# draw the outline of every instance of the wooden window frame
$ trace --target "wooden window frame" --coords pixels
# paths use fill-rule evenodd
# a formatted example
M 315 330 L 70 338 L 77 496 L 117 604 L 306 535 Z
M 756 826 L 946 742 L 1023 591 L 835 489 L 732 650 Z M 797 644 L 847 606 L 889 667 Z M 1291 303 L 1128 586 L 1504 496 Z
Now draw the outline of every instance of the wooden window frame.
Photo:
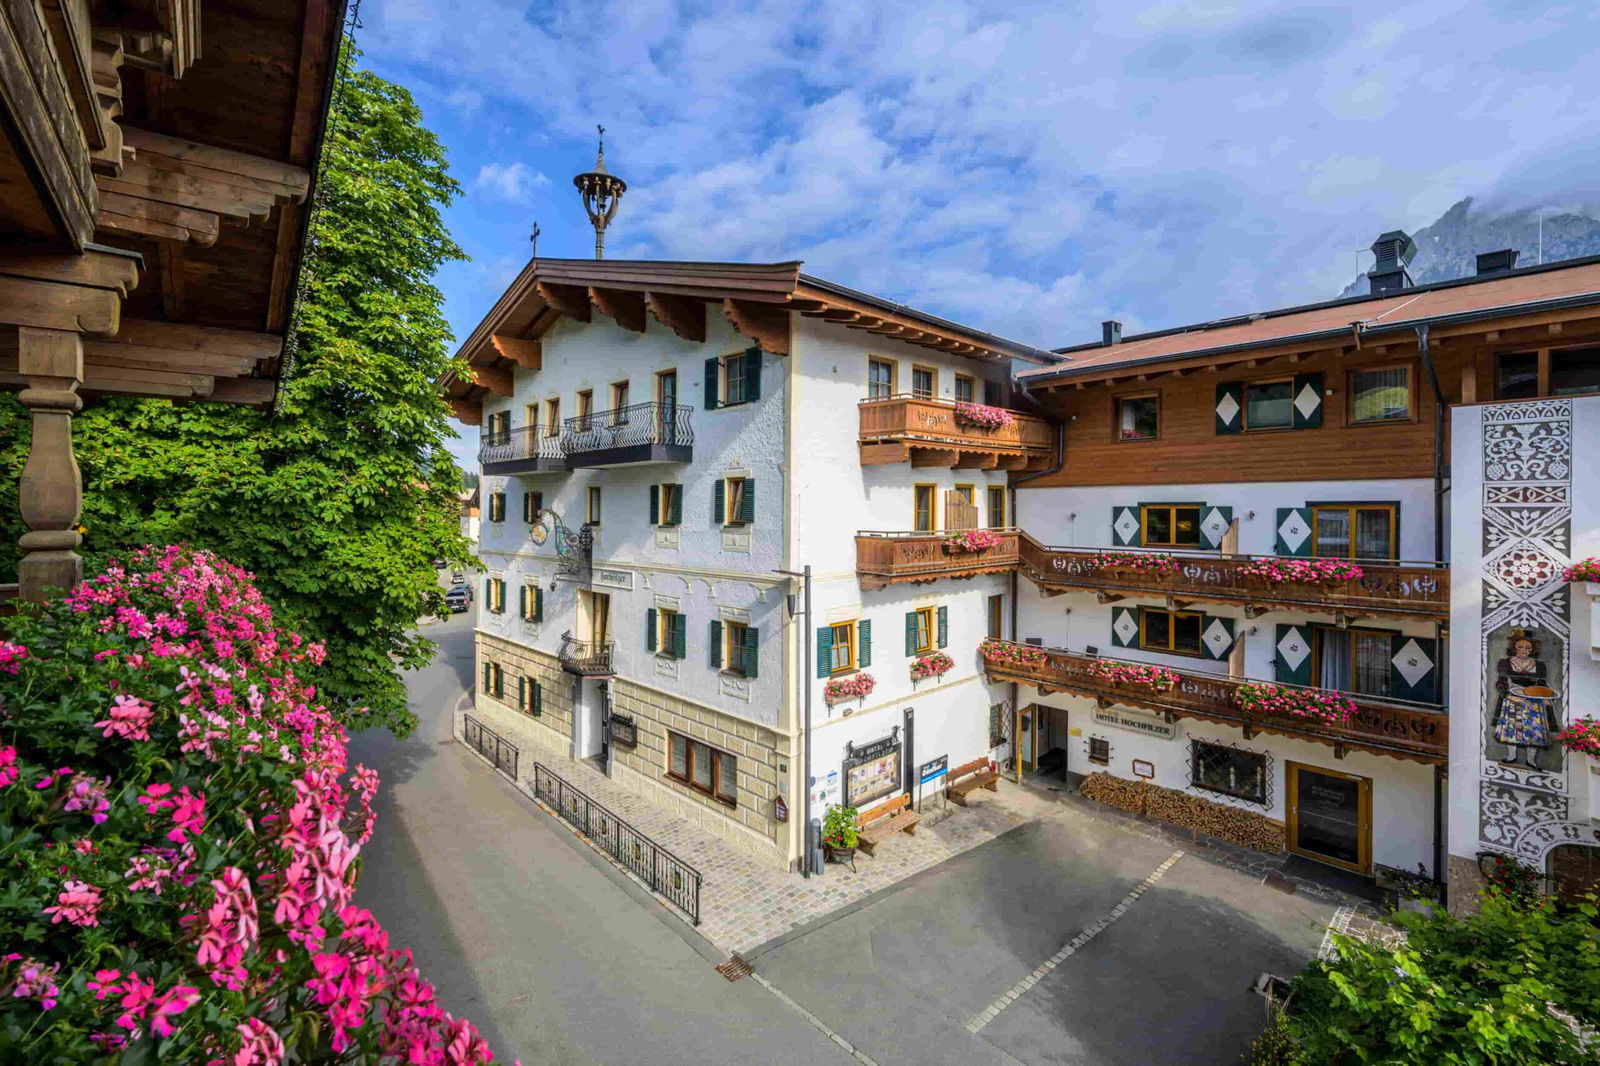
M 1270 754 L 1263 752 L 1256 752 L 1213 741 L 1191 738 L 1192 742 L 1188 768 L 1188 786 L 1204 792 L 1210 792 L 1260 806 L 1267 804 L 1270 793 L 1268 782 Z M 1262 787 L 1259 794 L 1246 793 L 1201 782 L 1198 767 L 1201 746 L 1225 749 L 1260 760 L 1261 770 L 1259 777 Z
M 978 379 L 974 376 L 969 374 L 955 373 L 952 378 L 953 386 L 952 399 L 956 402 L 965 402 L 973 404 L 982 403 L 978 388 Z M 961 382 L 966 382 L 970 387 L 969 391 L 970 395 L 969 399 L 963 401 L 960 396 L 960 386 Z
M 586 506 L 585 511 L 587 524 L 591 526 L 598 526 L 602 524 L 603 512 L 603 496 L 601 492 L 602 486 L 596 485 L 586 486 L 585 497 Z
M 655 383 L 654 395 L 656 404 L 664 406 L 666 402 L 662 386 L 665 379 L 671 377 L 675 381 L 674 392 L 675 398 L 673 402 L 676 407 L 682 404 L 681 393 L 677 391 L 681 386 L 681 381 L 677 380 L 678 372 L 676 368 L 672 368 L 658 371 L 654 375 Z
M 830 675 L 837 676 L 855 672 L 858 668 L 858 621 L 830 623 L 831 639 L 829 670 Z M 837 665 L 837 650 L 842 647 L 846 648 L 848 660 L 844 666 Z M 841 632 L 845 637 L 845 641 L 840 641 Z
M 681 611 L 669 608 L 655 607 L 656 635 L 656 647 L 655 656 L 659 658 L 678 658 L 673 652 L 674 619 L 683 616 Z
M 722 619 L 723 660 L 722 673 L 741 678 L 747 677 L 744 667 L 744 643 L 749 624 L 744 622 Z
M 1112 411 L 1111 438 L 1113 443 L 1122 444 L 1130 444 L 1147 443 L 1160 440 L 1162 435 L 1163 409 L 1160 390 L 1145 390 L 1137 392 L 1116 395 L 1112 396 Z M 1124 438 L 1121 434 L 1120 426 L 1121 418 L 1121 406 L 1124 401 L 1155 398 L 1157 410 L 1157 426 L 1154 435 L 1147 437 Z
M 680 501 L 681 511 L 681 495 L 683 486 L 679 483 L 658 483 L 657 490 L 657 500 L 658 508 L 656 528 L 675 528 L 682 524 L 672 520 L 672 496 L 677 495 Z
M 937 616 L 935 606 L 914 608 L 911 613 L 918 619 L 914 630 L 917 634 L 917 645 L 914 654 L 919 656 L 929 654 L 937 649 Z M 927 640 L 925 644 L 921 639 L 924 631 L 924 624 Z
M 1088 740 L 1087 760 L 1097 765 L 1108 766 L 1111 761 L 1111 743 L 1108 737 L 1090 736 Z
M 938 368 L 921 364 L 912 364 L 911 393 L 913 398 L 921 400 L 935 400 L 939 398 L 939 387 Z M 915 384 L 917 372 L 925 372 L 930 375 L 930 393 L 926 396 L 917 395 Z
M 1157 504 L 1140 504 L 1140 546 L 1179 549 L 1203 549 L 1203 542 L 1199 526 L 1205 507 L 1205 503 L 1159 503 Z M 1175 513 L 1177 509 L 1192 509 L 1197 511 L 1195 526 L 1196 532 L 1196 540 L 1194 544 L 1183 544 L 1175 541 L 1161 542 L 1150 541 L 1147 534 L 1149 512 L 1164 510 L 1170 512 L 1171 529 L 1175 538 L 1178 525 Z
M 724 795 L 721 790 L 722 764 L 719 755 L 734 759 L 736 779 L 738 756 L 674 730 L 668 730 L 667 758 L 665 776 L 669 779 L 692 789 L 730 808 L 738 807 L 736 795 Z M 711 769 L 712 782 L 709 787 L 701 785 L 693 779 L 696 748 L 705 748 L 710 754 L 709 764 Z M 685 758 L 684 763 L 685 775 L 680 775 L 672 771 L 672 748 L 675 739 L 684 742 Z
M 913 483 L 913 531 L 930 533 L 939 531 L 938 488 L 937 483 Z M 929 493 L 929 526 L 924 530 L 918 526 L 919 494 L 925 490 Z
M 628 420 L 626 409 L 629 405 L 631 390 L 631 380 L 626 380 L 610 383 L 611 397 L 611 425 L 619 425 L 626 424 Z
M 1345 377 L 1345 426 L 1349 428 L 1366 428 L 1378 426 L 1416 423 L 1420 419 L 1417 365 L 1414 361 L 1401 361 L 1368 366 L 1354 367 L 1347 370 Z M 1408 408 L 1405 416 L 1392 418 L 1357 420 L 1354 415 L 1356 402 L 1355 378 L 1356 374 L 1401 369 L 1406 370 L 1407 378 Z
M 486 660 L 485 664 L 488 668 L 488 676 L 484 680 L 484 694 L 500 699 L 504 690 L 503 681 L 504 675 L 503 666 L 496 662 Z
M 718 408 L 744 405 L 750 402 L 745 390 L 745 360 L 750 357 L 747 350 L 741 350 L 718 357 L 718 373 L 720 377 L 720 386 Z M 741 397 L 737 400 L 729 399 L 735 380 Z M 729 367 L 736 364 L 739 368 L 736 374 L 730 372 Z
M 558 396 L 553 398 L 547 398 L 543 401 L 544 405 L 547 437 L 560 436 L 563 428 L 560 413 L 560 400 Z
M 1524 346 L 1499 347 L 1490 352 L 1488 361 L 1490 382 L 1496 402 L 1516 402 L 1534 399 L 1552 398 L 1552 357 L 1555 353 L 1577 348 L 1595 348 L 1597 342 L 1590 340 L 1566 344 L 1532 348 Z M 1536 394 L 1532 397 L 1507 400 L 1499 394 L 1498 361 L 1502 355 L 1533 354 L 1536 359 Z M 1580 396 L 1597 395 L 1596 393 L 1574 393 L 1565 395 Z
M 742 508 L 747 477 L 724 477 L 723 510 L 723 526 L 743 527 L 747 524 L 740 517 Z M 738 485 L 737 496 L 734 486 Z
M 977 489 L 976 483 L 960 483 L 952 486 L 952 491 L 958 495 L 965 493 L 964 500 L 976 510 L 978 506 Z
M 1372 779 L 1361 775 L 1286 759 L 1284 778 L 1286 815 L 1285 824 L 1285 844 L 1288 851 L 1317 861 L 1363 874 L 1370 872 L 1372 864 L 1373 828 L 1372 803 Z M 1299 775 L 1302 770 L 1358 783 L 1357 821 L 1359 837 L 1357 863 L 1351 864 L 1320 853 L 1314 853 L 1297 847 L 1299 823 L 1298 818 Z
M 532 622 L 539 621 L 537 614 L 537 609 L 539 598 L 539 586 L 537 580 L 530 582 L 524 580 L 523 587 L 524 591 L 522 595 L 524 604 L 520 619 L 526 622 Z
M 527 425 L 532 433 L 532 427 L 536 426 L 539 420 L 539 416 L 540 406 L 538 402 L 524 404 L 524 415 Z
M 579 419 L 579 429 L 586 430 L 590 428 L 593 415 L 593 389 L 586 389 L 576 392 L 576 402 L 575 417 Z
M 1003 639 L 1005 616 L 1005 600 L 1004 593 L 990 595 L 986 599 L 985 614 L 987 635 L 994 639 Z
M 993 529 L 1002 529 L 1007 528 L 1008 511 L 1007 488 L 1003 485 L 991 485 L 986 487 L 985 500 L 985 510 L 986 528 Z M 996 511 L 995 502 L 998 498 L 999 504 L 998 512 L 1000 521 L 996 525 L 994 521 Z
M 898 361 L 889 358 L 877 356 L 868 356 L 867 395 L 869 399 L 889 399 L 898 394 Z M 872 397 L 872 368 L 874 364 L 889 367 L 888 390 L 882 397 Z
M 1205 616 L 1203 612 L 1188 610 L 1174 610 L 1163 607 L 1139 606 L 1138 611 L 1138 649 L 1176 656 L 1195 658 L 1204 658 L 1204 644 Z M 1199 621 L 1197 648 L 1193 651 L 1177 649 L 1175 640 L 1176 628 L 1175 621 L 1181 617 L 1193 617 Z M 1168 646 L 1159 646 L 1149 643 L 1146 638 L 1147 618 L 1154 613 L 1168 616 Z
M 1295 396 L 1294 375 L 1278 374 L 1239 382 L 1240 392 L 1240 431 L 1244 433 L 1270 433 L 1294 429 L 1294 412 L 1293 403 Z M 1250 387 L 1280 383 L 1288 381 L 1290 388 L 1290 420 L 1286 424 L 1255 427 L 1249 426 L 1248 413 L 1249 407 L 1247 394 Z
M 1343 502 L 1332 501 L 1319 503 L 1308 503 L 1305 508 L 1311 512 L 1311 557 L 1341 558 L 1357 562 L 1392 563 L 1400 559 L 1399 524 L 1399 503 L 1391 501 L 1371 501 Z M 1363 558 L 1355 555 L 1356 545 L 1355 512 L 1362 509 L 1373 510 L 1388 510 L 1390 517 L 1390 533 L 1391 554 L 1387 559 L 1367 557 Z M 1351 512 L 1349 554 L 1335 557 L 1317 556 L 1317 523 L 1318 511 L 1323 510 L 1343 510 Z
M 1367 626 L 1350 626 L 1342 629 L 1338 626 L 1321 623 L 1312 622 L 1303 624 L 1306 629 L 1310 631 L 1310 676 L 1311 682 L 1307 687 L 1322 688 L 1316 683 L 1321 674 L 1322 640 L 1318 633 L 1330 631 L 1353 633 L 1364 633 L 1393 638 L 1398 631 Z M 1350 696 L 1364 696 L 1375 699 L 1386 699 L 1393 698 L 1390 692 L 1378 693 L 1366 693 L 1352 690 L 1346 690 Z M 1350 675 L 1353 680 L 1355 676 L 1355 644 L 1353 639 L 1351 645 Z

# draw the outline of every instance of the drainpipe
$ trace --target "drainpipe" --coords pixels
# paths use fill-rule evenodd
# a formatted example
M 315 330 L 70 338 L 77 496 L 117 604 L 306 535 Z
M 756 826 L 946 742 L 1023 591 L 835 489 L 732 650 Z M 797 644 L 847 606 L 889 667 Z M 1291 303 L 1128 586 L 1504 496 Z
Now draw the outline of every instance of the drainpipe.
M 1434 475 L 1435 561 L 1444 561 L 1445 545 L 1444 512 L 1444 495 L 1448 490 L 1445 484 L 1444 431 L 1447 402 L 1442 391 L 1429 346 L 1429 325 L 1425 323 L 1415 327 L 1422 361 L 1426 368 L 1436 402 L 1433 449 Z
M 803 569 L 803 606 L 805 622 L 802 634 L 804 649 L 802 682 L 804 686 L 803 709 L 803 744 L 804 748 L 803 773 L 802 871 L 805 878 L 811 877 L 812 845 L 810 837 L 811 807 L 812 704 L 813 680 L 812 588 L 811 567 L 808 563 Z
M 1447 895 L 1448 886 L 1443 875 L 1444 851 L 1444 823 L 1445 767 L 1435 764 L 1434 769 L 1433 883 L 1438 886 L 1441 904 L 1448 907 Z
M 1008 487 L 1013 526 L 1017 524 L 1017 486 L 1037 478 L 1060 472 L 1064 467 L 1066 442 L 1065 421 L 1057 417 L 1057 455 L 1055 463 L 1050 467 L 1011 481 Z M 1020 580 L 1017 570 L 1013 569 L 1010 584 L 1011 602 L 1010 606 L 1011 640 L 1020 641 L 1018 629 Z M 1011 708 L 1013 720 L 1013 749 L 1020 754 L 1020 737 L 1014 734 L 1020 708 L 1020 684 L 1014 680 L 1011 684 Z M 1017 783 L 1021 781 L 1020 764 L 1017 760 L 1018 771 L 1016 775 Z M 1019 526 L 1019 552 L 1021 531 Z

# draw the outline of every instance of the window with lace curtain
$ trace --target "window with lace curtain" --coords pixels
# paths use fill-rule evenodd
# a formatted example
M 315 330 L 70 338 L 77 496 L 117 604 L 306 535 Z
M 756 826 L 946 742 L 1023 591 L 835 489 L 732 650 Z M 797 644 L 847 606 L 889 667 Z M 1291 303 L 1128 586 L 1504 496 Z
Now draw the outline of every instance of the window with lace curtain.
M 1351 409 L 1350 420 L 1353 424 L 1406 420 L 1412 418 L 1412 393 L 1410 368 L 1406 366 L 1353 370 L 1350 380 Z

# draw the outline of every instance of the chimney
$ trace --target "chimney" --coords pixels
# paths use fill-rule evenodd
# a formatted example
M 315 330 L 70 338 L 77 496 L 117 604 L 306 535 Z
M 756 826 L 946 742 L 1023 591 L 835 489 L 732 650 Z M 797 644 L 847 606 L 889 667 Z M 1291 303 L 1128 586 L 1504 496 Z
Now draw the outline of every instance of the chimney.
M 1480 276 L 1514 270 L 1519 253 L 1518 250 L 1509 248 L 1490 252 L 1481 253 L 1476 256 L 1476 274 Z
M 1120 344 L 1122 337 L 1122 324 L 1115 320 L 1107 320 L 1102 323 L 1102 346 L 1110 346 Z
M 1371 246 L 1375 259 L 1374 268 L 1367 273 L 1372 295 L 1386 295 L 1412 287 L 1413 283 L 1407 269 L 1410 261 L 1416 252 L 1416 245 L 1408 233 L 1398 230 L 1387 232 L 1379 236 Z

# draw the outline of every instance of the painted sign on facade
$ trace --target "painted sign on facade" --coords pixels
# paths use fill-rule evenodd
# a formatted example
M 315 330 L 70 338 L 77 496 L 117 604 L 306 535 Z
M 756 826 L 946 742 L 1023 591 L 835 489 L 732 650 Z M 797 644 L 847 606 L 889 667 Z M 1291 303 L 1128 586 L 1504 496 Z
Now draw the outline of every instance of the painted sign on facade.
M 593 572 L 592 584 L 599 586 L 631 591 L 634 587 L 635 574 L 631 571 L 616 569 L 598 568 Z
M 1176 736 L 1176 726 L 1159 717 L 1128 711 L 1112 709 L 1096 709 L 1093 713 L 1093 719 L 1096 724 L 1106 725 L 1157 738 L 1170 740 Z

